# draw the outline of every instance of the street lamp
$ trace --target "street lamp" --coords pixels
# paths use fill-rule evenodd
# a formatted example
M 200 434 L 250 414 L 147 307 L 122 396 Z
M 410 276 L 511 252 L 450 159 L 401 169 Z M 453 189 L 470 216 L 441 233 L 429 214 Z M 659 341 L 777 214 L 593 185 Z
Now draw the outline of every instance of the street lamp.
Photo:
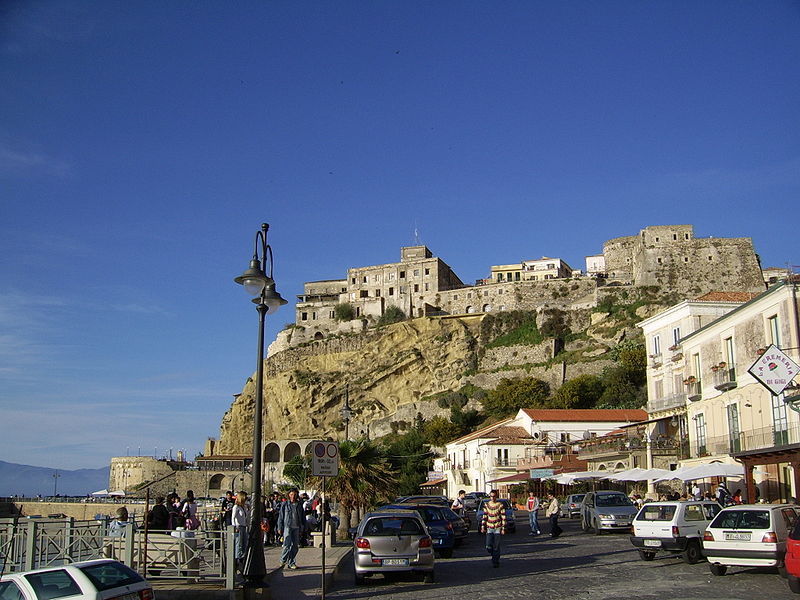
M 345 441 L 349 440 L 349 424 L 353 415 L 353 412 L 349 404 L 349 384 L 346 388 L 345 405 L 339 410 L 345 425 Z
M 53 497 L 57 496 L 57 482 L 59 477 L 61 477 L 62 476 L 56 471 L 51 475 L 54 479 L 54 492 Z
M 274 312 L 281 306 L 288 303 L 277 293 L 272 275 L 273 263 L 272 249 L 267 242 L 268 224 L 262 223 L 261 228 L 256 234 L 253 256 L 248 269 L 240 276 L 235 278 L 235 282 L 242 285 L 249 294 L 253 295 L 259 317 L 258 350 L 254 426 L 252 474 L 252 514 L 249 532 L 249 541 L 243 571 L 247 587 L 263 587 L 266 570 L 261 528 L 262 512 L 261 487 L 262 471 L 262 455 L 261 451 L 263 398 L 264 352 L 264 325 L 266 312 Z

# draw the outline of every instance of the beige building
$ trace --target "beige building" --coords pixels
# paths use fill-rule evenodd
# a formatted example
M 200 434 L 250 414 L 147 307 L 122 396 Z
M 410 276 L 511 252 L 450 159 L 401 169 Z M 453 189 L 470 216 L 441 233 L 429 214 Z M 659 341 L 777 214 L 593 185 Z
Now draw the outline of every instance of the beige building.
M 515 264 L 491 266 L 490 280 L 497 283 L 527 281 L 543 281 L 553 279 L 563 279 L 572 277 L 574 271 L 566 262 L 558 258 L 541 257 L 541 259 L 525 261 Z
M 797 284 L 782 282 L 746 302 L 730 307 L 723 298 L 705 306 L 698 301 L 680 304 L 641 323 L 648 345 L 648 410 L 654 426 L 676 417 L 681 425 L 677 434 L 688 440 L 681 466 L 693 466 L 714 461 L 746 464 L 749 483 L 748 501 L 758 497 L 771 501 L 796 497 L 800 488 L 800 415 L 792 408 L 794 387 L 780 395 L 773 395 L 747 371 L 770 344 L 777 346 L 796 362 L 800 362 L 798 324 Z M 670 331 L 675 327 L 681 328 L 676 341 Z M 715 310 L 724 313 L 714 318 Z

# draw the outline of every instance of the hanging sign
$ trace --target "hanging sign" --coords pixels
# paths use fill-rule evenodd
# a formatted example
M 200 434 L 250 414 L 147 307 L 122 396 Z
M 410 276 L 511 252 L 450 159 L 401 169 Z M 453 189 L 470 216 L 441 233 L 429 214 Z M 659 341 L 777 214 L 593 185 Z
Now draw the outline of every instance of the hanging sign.
M 800 371 L 800 366 L 772 343 L 748 370 L 748 372 L 775 395 L 782 393 Z

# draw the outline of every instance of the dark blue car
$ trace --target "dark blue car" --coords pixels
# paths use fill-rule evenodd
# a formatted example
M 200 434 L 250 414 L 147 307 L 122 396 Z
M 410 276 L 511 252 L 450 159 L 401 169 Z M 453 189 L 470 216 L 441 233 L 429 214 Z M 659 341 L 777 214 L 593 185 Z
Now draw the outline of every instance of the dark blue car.
M 442 558 L 450 558 L 453 552 L 453 548 L 467 535 L 467 530 L 462 521 L 460 526 L 454 527 L 454 521 L 448 513 L 460 520 L 460 518 L 448 508 L 431 504 L 403 504 L 386 505 L 383 509 L 409 509 L 417 511 L 421 516 L 433 541 L 434 548 Z

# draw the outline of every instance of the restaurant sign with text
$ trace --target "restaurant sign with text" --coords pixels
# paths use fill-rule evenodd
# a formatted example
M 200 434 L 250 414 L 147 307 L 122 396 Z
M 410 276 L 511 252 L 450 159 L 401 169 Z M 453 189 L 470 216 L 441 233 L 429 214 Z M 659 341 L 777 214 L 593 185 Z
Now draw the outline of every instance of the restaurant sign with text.
M 800 371 L 800 366 L 772 343 L 747 371 L 775 395 L 780 394 L 789 384 Z

